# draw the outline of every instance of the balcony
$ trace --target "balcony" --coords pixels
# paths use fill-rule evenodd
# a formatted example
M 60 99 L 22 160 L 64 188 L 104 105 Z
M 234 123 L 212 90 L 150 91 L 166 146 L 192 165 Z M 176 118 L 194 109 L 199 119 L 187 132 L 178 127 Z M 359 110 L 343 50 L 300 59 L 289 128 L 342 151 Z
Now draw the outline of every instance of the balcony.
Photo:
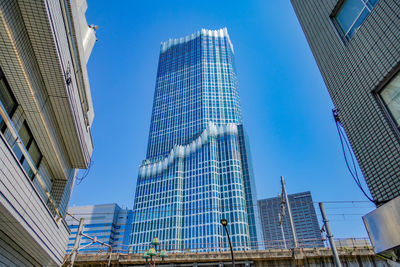
M 69 230 L 44 182 L 13 125 L 4 108 L 0 102 L 0 113 L 1 117 L 0 121 L 4 121 L 7 128 L 5 132 L 9 138 L 6 138 L 4 134 L 0 132 L 0 238 L 6 244 L 12 247 L 15 253 L 19 253 L 18 259 L 25 258 L 30 264 L 43 266 L 56 265 L 61 265 L 69 236 Z M 17 154 L 24 154 L 26 164 L 21 164 Z M 28 265 L 26 261 L 23 265 Z

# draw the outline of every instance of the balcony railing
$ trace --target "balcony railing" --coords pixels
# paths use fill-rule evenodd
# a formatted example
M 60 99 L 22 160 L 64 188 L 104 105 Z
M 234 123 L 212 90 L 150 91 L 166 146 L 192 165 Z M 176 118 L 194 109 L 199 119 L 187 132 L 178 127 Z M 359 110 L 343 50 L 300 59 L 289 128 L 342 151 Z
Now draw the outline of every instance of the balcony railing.
M 38 190 L 42 190 L 48 199 L 47 204 L 45 202 L 42 197 L 38 194 L 39 197 L 42 201 L 50 214 L 58 225 L 62 221 L 66 226 L 66 224 L 52 196 L 48 191 L 45 183 L 39 172 L 22 141 L 10 118 L 7 113 L 5 108 L 0 101 L 0 115 L 16 144 L 8 144 L 12 149 L 14 155 L 18 154 L 22 154 L 28 164 L 23 166 L 18 160 L 16 160 L 21 167 L 25 172 L 26 179 L 32 184 L 32 186 Z M 36 188 L 36 185 L 32 182 L 36 180 L 39 184 L 41 188 Z M 28 173 L 33 173 L 32 180 L 29 177 Z

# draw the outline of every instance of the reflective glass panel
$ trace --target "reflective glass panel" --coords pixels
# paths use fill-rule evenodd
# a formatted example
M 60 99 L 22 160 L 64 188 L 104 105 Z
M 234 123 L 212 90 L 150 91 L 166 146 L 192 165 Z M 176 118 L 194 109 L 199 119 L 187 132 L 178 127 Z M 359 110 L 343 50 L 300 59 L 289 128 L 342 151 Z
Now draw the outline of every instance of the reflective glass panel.
M 1 79 L 0 82 L 0 100 L 2 104 L 6 110 L 9 116 L 16 105 L 16 104 L 13 99 L 3 79 Z
M 18 132 L 19 135 L 25 147 L 27 147 L 30 139 L 31 137 L 25 123 L 24 122 Z
M 391 80 L 391 82 L 387 85 L 385 87 L 380 93 L 380 95 L 384 102 L 387 108 L 391 114 L 394 120 L 397 127 L 400 128 L 400 73 L 398 73 L 395 77 L 395 78 Z
M 349 0 L 345 1 L 340 10 L 336 18 L 344 33 L 347 34 L 349 31 L 354 22 L 364 7 L 362 0 Z
M 42 155 L 35 141 L 33 141 L 28 151 L 29 154 L 35 165 L 36 166 L 38 167 L 41 159 L 42 157 Z
M 345 0 L 340 7 L 339 11 L 336 15 L 336 20 L 342 31 L 344 35 L 347 39 L 351 39 L 354 34 L 357 30 L 362 24 L 365 20 L 371 11 L 373 7 L 377 4 L 378 0 Z

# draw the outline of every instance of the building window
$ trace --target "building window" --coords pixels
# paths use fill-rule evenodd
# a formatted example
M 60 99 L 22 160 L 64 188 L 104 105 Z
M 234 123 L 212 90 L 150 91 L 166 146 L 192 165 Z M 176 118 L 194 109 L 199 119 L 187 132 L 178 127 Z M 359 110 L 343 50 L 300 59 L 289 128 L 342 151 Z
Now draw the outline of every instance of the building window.
M 34 139 L 32 134 L 26 122 L 24 122 L 18 132 L 20 138 L 25 147 L 29 154 L 29 155 L 37 169 L 38 168 L 40 164 L 42 159 L 42 155 L 35 140 Z M 15 144 L 13 150 L 29 177 L 33 180 L 34 176 L 33 170 L 30 167 L 26 159 L 23 155 L 21 151 L 19 150 L 18 145 Z
M 371 11 L 378 1 L 379 0 L 345 0 L 343 1 L 339 1 L 340 5 L 338 10 L 335 16 L 335 20 L 342 31 L 346 39 L 350 40 L 354 34 L 364 21 L 371 12 Z
M 0 101 L 5 110 L 10 118 L 11 118 L 15 111 L 17 107 L 17 103 L 14 96 L 13 95 L 7 82 L 3 73 L 0 68 Z M 4 122 L 2 117 L 0 115 L 0 129 L 3 134 L 6 129 L 6 126 Z
M 397 128 L 400 129 L 400 72 L 395 75 L 395 76 L 380 92 L 379 94 L 384 104 L 391 115 Z

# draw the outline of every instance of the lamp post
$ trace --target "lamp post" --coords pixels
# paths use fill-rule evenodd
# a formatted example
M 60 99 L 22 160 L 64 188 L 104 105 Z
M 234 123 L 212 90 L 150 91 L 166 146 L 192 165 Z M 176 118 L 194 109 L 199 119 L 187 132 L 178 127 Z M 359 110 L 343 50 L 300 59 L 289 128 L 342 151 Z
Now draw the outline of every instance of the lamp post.
M 157 256 L 161 257 L 162 261 L 164 261 L 164 258 L 168 257 L 168 256 L 165 250 L 161 250 L 159 254 L 157 252 L 157 246 L 161 245 L 160 244 L 160 240 L 156 237 L 152 239 L 151 246 L 148 251 L 145 251 L 142 257 L 144 258 L 149 265 L 149 266 L 154 267 L 156 266 L 155 259 L 154 261 L 153 257 Z M 150 262 L 149 260 L 150 258 Z
M 225 219 L 221 219 L 221 221 L 220 221 L 224 228 L 226 232 L 230 247 L 232 260 L 232 266 L 235 267 L 234 257 L 233 250 L 229 234 L 227 227 L 228 223 L 229 222 Z

